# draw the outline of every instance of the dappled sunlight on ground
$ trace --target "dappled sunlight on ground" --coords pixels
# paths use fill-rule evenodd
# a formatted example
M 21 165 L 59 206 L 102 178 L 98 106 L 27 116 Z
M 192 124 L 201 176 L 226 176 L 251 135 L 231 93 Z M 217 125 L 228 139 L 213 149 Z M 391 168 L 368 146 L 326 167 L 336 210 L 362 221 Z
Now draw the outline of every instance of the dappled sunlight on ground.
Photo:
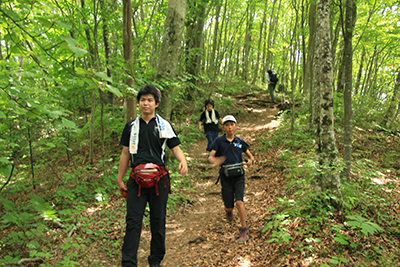
M 253 266 L 251 262 L 251 260 L 249 256 L 247 256 L 243 258 L 240 257 L 238 258 L 239 262 L 238 261 L 238 266 L 244 267 L 248 267 Z
M 247 132 L 253 132 L 251 133 L 261 130 L 271 130 L 275 128 L 279 127 L 280 124 L 279 121 L 274 120 L 276 114 L 269 112 L 267 112 L 267 109 L 252 109 L 250 114 L 246 114 L 246 119 L 243 119 L 239 118 L 238 122 L 238 126 L 237 135 L 239 136 Z
M 197 183 L 194 185 L 193 186 L 194 189 L 199 188 L 199 187 L 204 188 L 204 187 L 206 188 L 210 187 L 214 185 L 214 181 L 207 181 L 203 183 Z

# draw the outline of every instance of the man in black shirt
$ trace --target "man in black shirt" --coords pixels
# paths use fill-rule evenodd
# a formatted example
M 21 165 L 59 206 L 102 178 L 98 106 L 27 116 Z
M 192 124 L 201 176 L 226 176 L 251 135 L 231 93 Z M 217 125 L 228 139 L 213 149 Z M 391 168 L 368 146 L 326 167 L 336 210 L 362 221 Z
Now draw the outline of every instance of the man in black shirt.
M 168 171 L 165 167 L 165 149 L 168 145 L 179 163 L 180 174 L 184 175 L 188 173 L 188 168 L 186 159 L 180 147 L 180 141 L 171 125 L 157 114 L 156 115 L 155 110 L 160 104 L 161 96 L 159 89 L 152 85 L 147 85 L 141 88 L 137 96 L 137 100 L 142 113 L 133 121 L 127 123 L 124 128 L 120 143 L 123 147 L 120 159 L 119 170 L 117 179 L 119 188 L 122 193 L 126 191 L 127 197 L 126 231 L 122 251 L 122 266 L 137 266 L 137 252 L 139 245 L 143 217 L 146 205 L 149 203 L 150 210 L 151 244 L 151 250 L 148 259 L 150 266 L 159 266 L 165 254 L 165 235 L 166 209 L 170 185 L 169 175 Z M 135 180 L 134 171 L 144 165 L 150 163 L 156 165 L 165 172 L 161 177 L 156 186 L 149 188 L 140 187 Z M 130 166 L 132 170 L 126 189 L 123 179 Z

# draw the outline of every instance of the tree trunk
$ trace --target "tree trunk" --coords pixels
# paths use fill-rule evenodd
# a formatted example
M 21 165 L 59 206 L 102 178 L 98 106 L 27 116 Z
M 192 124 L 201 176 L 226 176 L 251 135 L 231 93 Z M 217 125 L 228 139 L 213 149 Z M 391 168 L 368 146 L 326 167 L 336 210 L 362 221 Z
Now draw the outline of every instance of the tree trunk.
M 243 61 L 243 70 L 242 77 L 244 81 L 248 82 L 249 74 L 249 63 L 250 51 L 250 47 L 252 36 L 253 21 L 254 17 L 254 13 L 253 8 L 254 10 L 254 6 L 251 2 L 248 4 L 247 17 L 247 24 L 246 31 L 244 48 Z
M 110 46 L 108 34 L 109 34 L 108 24 L 107 15 L 107 9 L 105 5 L 104 0 L 100 0 L 100 7 L 102 16 L 103 36 L 104 51 L 105 55 L 106 63 L 106 68 L 107 76 L 111 78 L 112 78 L 112 74 L 110 66 L 110 55 L 111 51 Z M 114 94 L 110 92 L 107 92 L 107 103 L 112 104 L 114 98 Z M 106 84 L 111 84 L 108 80 Z
M 189 85 L 187 93 L 187 98 L 191 99 L 193 95 L 197 95 L 197 91 L 195 88 L 197 84 L 197 80 L 196 78 L 198 75 L 199 69 L 198 65 L 200 61 L 201 50 L 203 35 L 203 31 L 205 18 L 205 7 L 207 6 L 207 2 L 204 0 L 199 1 L 193 0 L 188 1 L 190 15 L 186 23 L 186 29 L 187 27 L 186 35 L 186 55 L 185 64 L 187 73 L 192 76 L 189 80 Z
M 363 48 L 359 65 L 359 68 L 356 81 L 355 89 L 355 94 L 356 96 L 359 92 L 359 88 L 360 88 L 362 72 L 363 68 L 364 58 L 366 53 L 365 51 L 365 47 L 363 47 Z
M 123 53 L 124 59 L 127 65 L 126 74 L 130 77 L 125 79 L 125 83 L 129 89 L 134 85 L 133 75 L 133 64 L 132 43 L 133 39 L 132 30 L 132 9 L 131 0 L 123 0 Z M 126 123 L 136 118 L 136 104 L 135 97 L 130 93 L 125 100 L 127 109 L 126 118 Z
M 297 47 L 297 31 L 298 17 L 297 0 L 292 3 L 296 13 L 295 21 L 293 25 L 294 29 L 290 31 L 292 32 L 292 37 L 290 42 L 291 52 L 290 50 L 291 56 L 289 57 L 296 59 L 296 60 L 291 60 L 290 62 L 291 84 L 291 100 L 292 104 L 291 109 L 291 131 L 293 134 L 294 128 L 295 114 L 294 104 L 295 106 L 294 94 L 296 87 L 296 80 L 297 74 L 295 77 L 295 70 L 297 69 L 297 58 L 296 54 L 298 54 Z
M 313 70 L 314 60 L 315 47 L 316 29 L 316 5 L 312 0 L 309 9 L 309 36 L 307 56 L 305 71 L 303 92 L 306 97 L 308 97 L 309 108 L 310 118 L 310 129 L 312 129 L 313 105 L 313 78 L 314 74 Z
M 217 73 L 221 74 L 221 66 L 224 58 L 223 56 L 227 53 L 223 52 L 227 49 L 226 45 L 224 48 L 222 45 L 222 37 L 224 34 L 224 43 L 226 43 L 227 35 L 226 37 L 228 26 L 228 24 L 226 20 L 227 6 L 228 0 L 226 0 L 224 5 L 224 9 L 222 17 L 221 27 L 221 31 L 218 43 L 219 43 L 217 54 L 216 58 L 217 58 L 216 66 L 215 75 L 219 74 Z M 225 31 L 224 29 L 225 27 Z
M 352 144 L 352 124 L 353 120 L 352 107 L 352 73 L 353 69 L 352 64 L 353 57 L 352 42 L 353 30 L 355 17 L 353 17 L 353 0 L 347 0 L 346 7 L 345 29 L 343 34 L 344 38 L 343 62 L 342 64 L 345 70 L 344 73 L 344 79 L 345 83 L 344 88 L 344 149 L 343 154 L 344 168 L 341 174 L 341 176 L 348 180 L 351 168 Z
M 215 76 L 215 72 L 214 72 L 216 68 L 215 63 L 216 65 L 216 54 L 218 42 L 218 37 L 219 21 L 221 6 L 220 0 L 216 0 L 216 5 L 215 18 L 216 16 L 215 22 L 213 38 L 212 45 L 212 49 L 210 58 L 209 63 L 210 61 L 210 74 L 213 74 L 214 78 Z
M 271 14 L 270 18 L 268 34 L 267 39 L 267 46 L 266 65 L 266 70 L 271 69 L 273 65 L 272 64 L 272 59 L 273 55 L 271 49 L 271 45 L 273 33 L 274 32 L 275 20 L 277 20 L 277 17 L 275 17 L 275 7 L 277 0 L 274 0 L 273 2 Z
M 163 41 L 160 59 L 157 71 L 157 79 L 162 81 L 172 79 L 176 77 L 178 63 L 180 55 L 180 51 L 182 40 L 182 34 L 184 29 L 187 4 L 186 0 L 169 0 L 164 30 Z M 172 108 L 172 104 L 173 88 L 170 87 L 165 83 L 162 94 L 162 100 L 159 107 L 160 113 L 164 118 L 169 119 Z
M 91 60 L 90 65 L 94 70 L 99 71 L 100 67 L 98 48 L 97 38 L 98 30 L 98 24 L 97 15 L 95 18 L 93 28 L 93 42 L 92 44 L 90 26 L 85 19 L 84 21 L 86 38 L 89 47 L 89 51 L 91 56 Z M 96 102 L 97 98 L 96 93 L 96 89 L 93 89 L 92 95 L 90 121 L 90 131 L 89 136 L 90 140 L 89 151 L 89 163 L 92 165 L 94 162 L 94 126 L 95 120 Z M 81 0 L 81 7 L 85 9 L 85 1 Z M 94 7 L 93 9 L 95 10 L 98 8 Z
M 388 109 L 384 116 L 382 123 L 383 126 L 389 129 L 391 128 L 391 125 L 393 121 L 394 114 L 395 114 L 397 105 L 400 105 L 399 100 L 400 80 L 400 68 L 398 69 L 397 70 L 398 74 L 396 80 L 397 80 L 396 84 L 394 88 L 394 92 L 390 102 L 389 108 Z
M 330 196 L 330 204 L 337 208 L 342 208 L 342 199 L 341 186 L 338 168 L 337 153 L 335 142 L 333 106 L 333 75 L 332 56 L 330 30 L 330 17 L 329 19 L 330 4 L 330 0 L 318 0 L 318 19 L 315 60 L 315 114 L 314 122 L 315 128 L 315 146 L 317 173 L 314 177 L 315 181 L 314 190 L 319 195 L 327 192 Z
M 266 12 L 264 12 L 263 17 L 262 23 L 261 23 L 260 27 L 258 47 L 257 52 L 257 56 L 255 65 L 254 74 L 252 82 L 252 84 L 253 86 L 256 82 L 258 75 L 260 60 L 261 46 L 263 38 L 263 29 L 266 22 Z M 267 7 L 266 5 L 265 9 L 265 11 Z

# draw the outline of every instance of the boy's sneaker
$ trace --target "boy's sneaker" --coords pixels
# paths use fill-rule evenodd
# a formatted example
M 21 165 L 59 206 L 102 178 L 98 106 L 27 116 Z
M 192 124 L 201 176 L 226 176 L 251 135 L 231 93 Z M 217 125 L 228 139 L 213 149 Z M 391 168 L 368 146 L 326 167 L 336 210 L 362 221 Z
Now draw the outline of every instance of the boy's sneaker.
M 249 228 L 247 227 L 239 227 L 240 235 L 239 241 L 240 243 L 244 243 L 249 240 Z
M 233 219 L 233 211 L 229 212 L 226 211 L 226 218 L 228 221 L 232 221 Z

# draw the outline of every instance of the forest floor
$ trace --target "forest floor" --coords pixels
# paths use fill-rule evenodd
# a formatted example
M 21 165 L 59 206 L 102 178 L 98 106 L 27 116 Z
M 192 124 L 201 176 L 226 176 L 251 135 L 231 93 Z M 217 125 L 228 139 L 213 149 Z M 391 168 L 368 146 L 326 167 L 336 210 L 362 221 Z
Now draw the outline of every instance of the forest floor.
M 375 169 L 379 175 L 365 176 L 355 170 L 351 175 L 353 182 L 360 185 L 355 190 L 372 197 L 361 198 L 355 191 L 350 194 L 354 202 L 353 215 L 359 209 L 362 215 L 386 225 L 385 232 L 371 235 L 362 233 L 357 229 L 350 229 L 345 223 L 343 212 L 330 213 L 328 220 L 320 218 L 318 214 L 309 220 L 295 216 L 276 233 L 271 229 L 263 232 L 265 225 L 276 222 L 273 216 L 279 214 L 278 199 L 291 199 L 299 190 L 303 193 L 307 186 L 301 181 L 306 174 L 300 166 L 305 163 L 306 156 L 293 166 L 279 160 L 285 153 L 283 149 L 291 150 L 297 155 L 304 155 L 307 151 L 282 143 L 270 145 L 274 132 L 279 126 L 278 112 L 286 108 L 282 103 L 272 104 L 264 91 L 235 96 L 234 107 L 228 111 L 238 119 L 237 135 L 248 143 L 257 163 L 246 169 L 246 187 L 244 201 L 247 214 L 247 225 L 250 230 L 250 240 L 244 244 L 238 243 L 240 222 L 235 208 L 233 221 L 226 221 L 220 185 L 215 183 L 218 176 L 218 169 L 213 169 L 207 159 L 205 136 L 195 139 L 186 150 L 190 173 L 183 178 L 184 185 L 171 194 L 169 204 L 175 198 L 180 205 L 168 211 L 166 226 L 166 254 L 160 266 L 179 267 L 278 266 L 332 266 L 332 260 L 339 259 L 339 266 L 400 266 L 400 254 L 398 248 L 400 241 L 399 219 L 400 207 L 400 183 L 397 179 L 400 175 L 400 164 L 397 156 L 400 151 L 400 136 L 367 129 L 355 129 L 354 134 L 354 150 L 360 160 L 368 165 L 367 169 Z M 109 195 L 106 204 L 93 203 L 80 209 L 76 217 L 83 220 L 84 228 L 74 227 L 66 232 L 62 226 L 47 222 L 49 227 L 54 227 L 51 244 L 55 248 L 45 262 L 46 266 L 73 266 L 77 263 L 86 267 L 108 267 L 121 266 L 121 250 L 125 229 L 126 202 L 116 188 L 115 193 Z M 150 253 L 150 227 L 144 223 L 138 254 L 139 267 L 148 266 L 147 258 Z M 50 188 L 40 186 L 40 190 L 31 193 L 53 195 L 52 200 L 55 204 L 61 196 L 56 194 L 57 186 Z M 298 184 L 286 184 L 285 178 L 292 167 L 298 172 Z M 7 227 L 0 237 L 22 235 L 26 229 Z M 80 177 L 91 184 L 105 183 L 100 169 L 95 177 Z M 342 229 L 339 235 L 349 239 L 352 245 L 339 244 L 337 240 L 338 232 L 334 229 Z M 392 187 L 377 187 L 365 181 L 374 176 L 374 184 L 392 183 Z M 23 194 L 15 194 L 9 199 L 14 203 L 27 196 L 28 191 Z M 14 245 L 0 250 L 0 259 L 10 250 L 18 249 Z M 24 246 L 19 253 L 21 257 L 29 258 L 29 248 Z M 302 141 L 300 135 L 288 138 L 295 144 Z M 68 255 L 72 245 L 77 245 L 75 255 Z M 37 263 L 28 263 L 27 267 L 41 265 Z M 225 111 L 219 111 L 221 116 L 228 115 Z M 339 155 L 344 146 L 338 145 Z M 115 184 L 111 174 L 108 181 Z M 47 237 L 42 240 L 38 242 L 48 242 Z M 75 225 L 75 216 L 70 225 Z M 69 207 L 71 214 L 75 207 Z M 384 175 L 380 170 L 386 170 Z
M 266 223 L 265 218 L 268 213 L 268 209 L 273 207 L 284 180 L 281 169 L 273 168 L 277 152 L 267 150 L 259 152 L 257 145 L 259 137 L 273 132 L 279 124 L 274 119 L 279 111 L 279 105 L 267 101 L 253 100 L 247 96 L 243 101 L 247 101 L 242 108 L 246 108 L 246 113 L 237 117 L 239 126 L 236 132 L 237 136 L 245 140 L 250 146 L 250 150 L 257 161 L 261 161 L 267 163 L 250 166 L 246 171 L 246 187 L 244 200 L 247 213 L 247 223 L 250 230 L 250 240 L 244 244 L 238 243 L 240 222 L 235 209 L 234 214 L 234 220 L 230 222 L 226 220 L 224 208 L 220 192 L 220 183 L 215 184 L 218 176 L 218 169 L 211 168 L 207 158 L 206 148 L 207 142 L 205 137 L 192 144 L 188 150 L 189 182 L 193 190 L 185 189 L 179 192 L 188 202 L 175 213 L 170 213 L 167 219 L 166 254 L 161 265 L 177 267 L 182 266 L 267 266 L 266 262 L 271 260 L 273 251 L 261 232 Z M 139 266 L 148 266 L 147 259 L 149 252 L 151 235 L 148 227 L 144 228 L 138 253 Z M 118 266 L 119 262 L 108 262 L 109 266 Z M 239 106 L 241 100 L 237 99 Z

